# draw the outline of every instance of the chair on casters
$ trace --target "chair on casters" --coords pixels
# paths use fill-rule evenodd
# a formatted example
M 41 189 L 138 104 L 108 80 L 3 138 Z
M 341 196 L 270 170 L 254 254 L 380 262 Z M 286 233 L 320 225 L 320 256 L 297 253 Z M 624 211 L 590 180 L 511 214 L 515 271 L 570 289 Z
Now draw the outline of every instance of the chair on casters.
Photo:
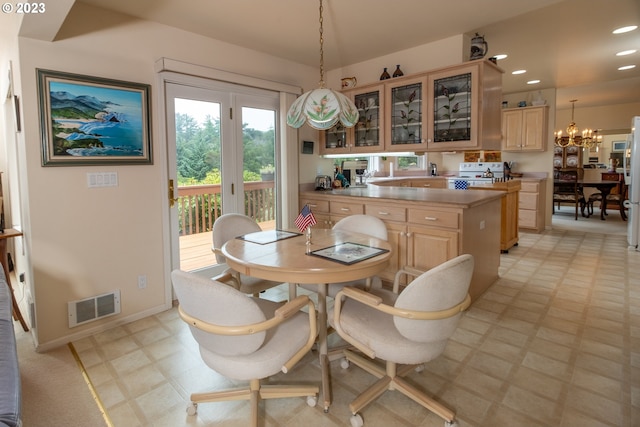
M 333 226 L 333 230 L 343 230 L 368 235 L 383 240 L 387 240 L 388 236 L 387 229 L 383 221 L 376 217 L 369 215 L 357 214 L 348 216 L 340 220 Z M 334 298 L 341 289 L 346 286 L 357 287 L 362 289 L 377 288 L 382 288 L 382 282 L 378 276 L 365 280 L 337 283 L 333 283 L 328 286 L 327 296 Z M 300 287 L 312 291 L 317 291 L 317 287 L 314 285 L 301 284 Z
M 402 378 L 421 365 L 438 357 L 444 350 L 448 340 L 455 331 L 462 312 L 470 305 L 469 288 L 475 262 L 471 255 L 465 253 L 415 277 L 418 272 L 413 269 L 406 271 L 400 270 L 395 277 L 393 291 L 374 289 L 368 292 L 346 286 L 336 297 L 333 310 L 329 314 L 330 324 L 342 338 L 351 344 L 364 355 L 348 349 L 344 353 L 348 360 L 380 379 L 357 397 L 349 406 L 352 413 L 351 422 L 352 427 L 363 427 L 363 419 L 358 412 L 388 390 L 399 391 L 445 420 L 445 426 L 455 426 L 455 412 L 436 401 Z M 400 278 L 404 274 L 415 276 L 414 280 L 399 294 Z M 386 362 L 384 367 L 370 359 L 377 358 Z
M 258 405 L 260 399 L 306 397 L 309 406 L 315 406 L 319 387 L 310 385 L 261 385 L 260 380 L 282 372 L 286 373 L 309 352 L 316 338 L 317 330 L 315 307 L 306 295 L 284 304 L 249 296 L 225 284 L 179 270 L 174 270 L 171 275 L 173 286 L 178 299 L 180 316 L 189 326 L 193 337 L 197 341 L 202 359 L 211 369 L 228 378 L 250 382 L 247 386 L 235 389 L 191 394 L 187 414 L 196 415 L 198 403 L 237 400 L 251 400 L 251 426 L 256 427 L 258 420 Z M 302 312 L 302 308 L 308 308 L 308 313 Z
M 222 246 L 228 241 L 239 236 L 250 233 L 262 231 L 259 225 L 251 218 L 245 215 L 234 213 L 229 213 L 221 216 L 214 222 L 212 234 L 212 250 L 214 253 L 218 264 L 226 264 L 226 259 L 221 251 Z M 260 292 L 276 286 L 279 286 L 281 283 L 248 276 L 240 273 L 228 267 L 219 275 L 212 279 L 228 284 L 241 292 L 258 296 Z

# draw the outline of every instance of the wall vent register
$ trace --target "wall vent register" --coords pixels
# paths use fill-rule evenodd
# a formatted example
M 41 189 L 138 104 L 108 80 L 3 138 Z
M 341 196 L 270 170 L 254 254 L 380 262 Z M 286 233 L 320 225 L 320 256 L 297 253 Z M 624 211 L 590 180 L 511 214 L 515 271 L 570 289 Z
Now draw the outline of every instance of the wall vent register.
M 69 328 L 70 328 L 105 317 L 120 313 L 120 291 L 116 290 L 108 293 L 80 300 L 72 301 L 68 302 L 68 306 Z

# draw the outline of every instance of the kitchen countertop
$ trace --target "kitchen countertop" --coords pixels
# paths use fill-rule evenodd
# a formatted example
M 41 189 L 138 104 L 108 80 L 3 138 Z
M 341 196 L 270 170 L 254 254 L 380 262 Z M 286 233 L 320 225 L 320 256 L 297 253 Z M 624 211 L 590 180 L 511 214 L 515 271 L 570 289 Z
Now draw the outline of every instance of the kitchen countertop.
M 366 187 L 351 187 L 343 189 L 336 189 L 329 191 L 311 191 L 305 192 L 306 197 L 321 196 L 341 197 L 339 196 L 368 198 L 372 201 L 387 200 L 399 200 L 413 202 L 429 203 L 431 206 L 454 207 L 467 208 L 483 204 L 502 197 L 502 192 L 490 190 L 465 191 L 463 190 L 431 189 L 408 187 L 402 187 L 369 185 Z

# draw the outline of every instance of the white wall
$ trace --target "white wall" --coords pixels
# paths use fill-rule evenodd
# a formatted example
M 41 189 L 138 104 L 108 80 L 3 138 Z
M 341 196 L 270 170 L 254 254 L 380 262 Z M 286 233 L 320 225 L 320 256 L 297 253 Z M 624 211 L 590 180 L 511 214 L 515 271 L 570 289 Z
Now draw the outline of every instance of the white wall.
M 154 62 L 163 57 L 302 87 L 307 87 L 315 83 L 315 69 L 164 26 L 143 22 L 82 4 L 76 3 L 54 43 L 24 38 L 19 39 L 19 55 L 21 82 L 19 90 L 23 102 L 24 128 L 18 144 L 25 150 L 19 165 L 27 187 L 23 193 L 26 239 L 29 249 L 28 281 L 36 304 L 36 340 L 42 349 L 66 343 L 71 338 L 110 324 L 131 320 L 166 308 L 168 303 L 165 270 L 162 214 L 166 208 L 165 161 L 165 142 L 159 139 L 159 126 L 162 109 L 154 71 Z M 41 167 L 36 75 L 37 68 L 151 84 L 154 165 L 134 166 Z M 71 329 L 67 326 L 67 302 L 100 294 L 115 289 L 121 289 L 122 315 Z M 118 187 L 87 189 L 86 173 L 102 171 L 118 173 Z M 137 276 L 148 275 L 147 289 L 137 289 Z

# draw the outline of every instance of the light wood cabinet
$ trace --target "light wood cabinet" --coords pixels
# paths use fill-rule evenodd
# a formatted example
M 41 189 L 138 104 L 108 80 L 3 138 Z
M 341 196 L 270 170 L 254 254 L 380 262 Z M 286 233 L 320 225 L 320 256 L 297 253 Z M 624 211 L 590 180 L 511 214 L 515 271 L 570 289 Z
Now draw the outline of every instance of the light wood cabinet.
M 428 87 L 426 120 L 427 124 L 427 151 L 476 150 L 500 150 L 501 132 L 502 70 L 488 61 L 472 61 L 467 63 L 428 73 Z
M 389 241 L 393 252 L 387 268 L 379 274 L 386 284 L 392 283 L 397 270 L 406 265 L 425 270 L 429 269 L 461 254 L 468 253 L 474 255 L 475 265 L 470 293 L 473 299 L 479 295 L 498 278 L 498 270 L 500 258 L 500 197 L 494 198 L 484 203 L 475 203 L 462 207 L 450 206 L 438 196 L 438 202 L 433 205 L 417 200 L 410 201 L 392 198 L 379 198 L 339 195 L 333 193 L 317 194 L 308 192 L 300 195 L 301 206 L 308 202 L 317 219 L 320 215 L 328 221 L 322 227 L 331 227 L 341 218 L 349 214 L 363 213 L 377 217 L 383 220 L 387 228 Z
M 502 151 L 542 151 L 546 150 L 548 130 L 548 106 L 536 106 L 502 110 Z
M 387 101 L 385 111 L 386 117 L 389 123 L 387 127 L 385 138 L 385 147 L 387 151 L 425 151 L 427 144 L 424 136 L 427 131 L 424 110 L 425 91 L 427 79 L 425 75 L 420 75 L 410 78 L 401 78 L 385 84 L 385 94 Z
M 359 112 L 359 121 L 353 128 L 345 129 L 340 123 L 333 128 L 325 131 L 320 131 L 320 154 L 370 153 L 383 151 L 384 147 L 383 138 L 385 134 L 385 127 L 386 123 L 384 111 L 385 107 L 385 92 L 383 84 L 378 83 L 342 92 L 353 101 Z
M 415 151 L 419 152 L 461 150 L 500 150 L 501 130 L 502 70 L 488 60 L 477 60 L 456 65 L 391 79 L 344 91 L 343 94 L 353 100 L 360 113 L 359 123 L 353 128 L 345 129 L 339 122 L 334 128 L 320 132 L 320 154 L 334 154 Z
M 518 224 L 519 228 L 532 230 L 539 233 L 545 229 L 545 217 L 546 183 L 546 179 L 537 181 L 527 180 L 521 181 L 521 186 L 518 207 Z
M 504 182 L 498 182 L 490 184 L 469 187 L 474 190 L 483 189 L 487 189 L 501 191 L 505 193 L 501 201 L 501 215 L 500 238 L 500 248 L 502 253 L 508 253 L 509 249 L 518 244 L 519 238 L 519 194 L 522 186 L 520 180 L 512 180 Z

